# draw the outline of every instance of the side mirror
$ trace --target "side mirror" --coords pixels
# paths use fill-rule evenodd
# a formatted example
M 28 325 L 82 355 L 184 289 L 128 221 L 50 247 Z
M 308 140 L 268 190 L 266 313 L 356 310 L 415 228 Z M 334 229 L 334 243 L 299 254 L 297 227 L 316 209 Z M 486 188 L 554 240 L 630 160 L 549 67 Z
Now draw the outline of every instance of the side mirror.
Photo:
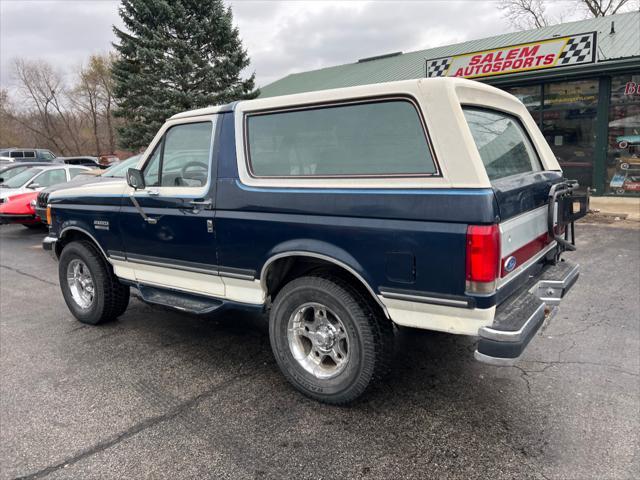
M 27 188 L 35 190 L 35 189 L 40 188 L 40 184 L 36 183 L 32 183 L 28 185 Z
M 134 168 L 128 168 L 126 176 L 128 185 L 136 190 L 145 188 L 145 182 L 144 177 L 142 171 Z

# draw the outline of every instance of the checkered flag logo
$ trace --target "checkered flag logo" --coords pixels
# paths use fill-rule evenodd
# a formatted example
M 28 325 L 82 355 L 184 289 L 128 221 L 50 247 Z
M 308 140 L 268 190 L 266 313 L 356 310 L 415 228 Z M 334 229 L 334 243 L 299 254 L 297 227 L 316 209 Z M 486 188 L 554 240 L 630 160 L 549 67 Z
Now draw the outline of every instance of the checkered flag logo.
M 430 60 L 427 65 L 427 77 L 440 77 L 445 75 L 451 64 L 452 58 L 450 57 L 434 60 Z
M 590 61 L 592 57 L 593 39 L 592 35 L 582 35 L 570 38 L 560 55 L 558 65 L 570 65 L 583 63 L 586 61 Z

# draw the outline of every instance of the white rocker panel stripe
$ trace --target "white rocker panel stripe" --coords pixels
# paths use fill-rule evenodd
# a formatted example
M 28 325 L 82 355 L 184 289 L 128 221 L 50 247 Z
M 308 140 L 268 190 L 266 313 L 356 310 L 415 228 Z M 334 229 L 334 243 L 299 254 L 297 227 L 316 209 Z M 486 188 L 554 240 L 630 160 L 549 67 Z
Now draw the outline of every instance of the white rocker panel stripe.
M 265 303 L 265 296 L 259 280 L 246 280 L 219 276 L 214 274 L 201 273 L 128 261 L 116 260 L 110 257 L 109 261 L 113 265 L 115 274 L 120 278 L 152 286 L 171 289 L 243 303 L 261 305 Z
M 469 309 L 429 304 L 386 298 L 379 296 L 380 301 L 384 304 L 393 322 L 402 326 L 438 331 L 448 333 L 477 336 L 479 327 L 492 325 L 495 314 L 495 306 L 487 309 Z

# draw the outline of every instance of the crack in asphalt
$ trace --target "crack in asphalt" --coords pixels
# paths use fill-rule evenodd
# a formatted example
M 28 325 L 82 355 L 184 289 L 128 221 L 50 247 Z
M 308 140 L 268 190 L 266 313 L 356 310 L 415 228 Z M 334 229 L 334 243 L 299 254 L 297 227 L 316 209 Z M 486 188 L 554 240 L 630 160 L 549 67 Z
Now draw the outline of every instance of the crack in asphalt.
M 42 478 L 47 476 L 52 473 L 81 461 L 89 457 L 102 452 L 143 431 L 169 420 L 173 419 L 215 394 L 220 392 L 233 385 L 239 381 L 257 375 L 259 371 L 254 368 L 258 366 L 258 362 L 246 371 L 238 373 L 227 380 L 220 383 L 213 388 L 202 393 L 172 408 L 166 413 L 146 419 L 136 424 L 124 431 L 104 441 L 100 442 L 85 450 L 71 457 L 33 473 L 15 477 L 15 480 L 28 480 Z
M 562 337 L 570 335 L 576 335 L 584 332 L 592 328 L 600 326 L 607 321 L 605 320 L 599 320 L 588 324 L 584 327 L 580 329 L 572 331 L 564 332 L 556 334 L 549 334 L 549 337 L 555 338 Z
M 58 287 L 58 283 L 49 281 L 34 275 L 15 268 L 4 265 L 0 265 L 0 267 L 4 268 L 13 272 L 42 282 L 51 285 Z
M 527 370 L 519 366 L 513 365 L 513 369 L 514 368 L 520 371 L 520 377 L 525 383 L 529 394 L 531 394 L 532 393 L 531 386 L 529 379 L 527 378 L 529 373 Z
M 640 373 L 631 372 L 619 366 L 605 363 L 582 361 L 549 361 L 527 360 L 525 362 L 545 365 L 545 367 L 540 370 L 532 370 L 521 367 L 514 367 L 525 371 L 528 373 L 541 373 L 551 367 L 559 365 L 579 365 L 598 366 L 612 369 L 620 373 L 636 377 L 640 377 Z

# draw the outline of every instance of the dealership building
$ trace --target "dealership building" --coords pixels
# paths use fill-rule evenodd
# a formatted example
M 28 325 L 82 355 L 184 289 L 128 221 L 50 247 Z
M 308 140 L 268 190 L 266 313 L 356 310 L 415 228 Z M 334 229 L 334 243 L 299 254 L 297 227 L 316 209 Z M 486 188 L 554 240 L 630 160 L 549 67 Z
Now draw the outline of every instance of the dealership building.
M 292 74 L 260 89 L 262 97 L 334 88 L 427 77 L 457 76 L 477 80 L 505 90 L 516 96 L 525 104 L 536 121 L 568 177 L 578 179 L 581 185 L 595 189 L 595 195 L 640 196 L 640 11 L 556 25 L 539 29 L 506 34 L 462 43 L 406 53 L 399 52 L 361 59 L 354 63 Z

